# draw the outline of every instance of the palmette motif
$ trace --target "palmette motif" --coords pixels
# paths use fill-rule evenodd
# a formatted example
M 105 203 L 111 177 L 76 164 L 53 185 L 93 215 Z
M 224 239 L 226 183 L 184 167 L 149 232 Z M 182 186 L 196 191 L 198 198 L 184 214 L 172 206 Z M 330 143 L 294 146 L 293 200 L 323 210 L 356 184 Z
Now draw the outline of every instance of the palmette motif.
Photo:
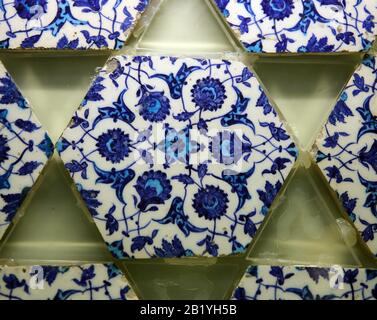
M 0 168 L 0 240 L 7 229 L 12 222 L 18 210 L 39 176 L 44 167 L 53 153 L 54 147 L 49 137 L 46 132 L 42 127 L 29 105 L 18 89 L 16 85 L 0 62 Z
M 261 265 L 259 266 L 250 266 L 247 270 L 233 294 L 233 299 L 240 300 L 377 300 L 377 270 L 343 268 L 336 266 L 330 268 L 314 267 L 286 266 L 273 266 Z
M 371 46 L 377 34 L 377 6 L 375 0 L 213 0 L 230 26 L 244 46 L 248 52 L 263 53 L 307 53 L 352 52 L 367 51 Z
M 8 49 L 31 49 L 35 48 L 44 49 L 120 49 L 128 37 L 140 16 L 149 4 L 149 0 L 29 0 L 0 0 L 0 48 Z
M 187 256 L 215 256 L 242 253 L 251 241 L 294 163 L 297 155 L 296 148 L 255 77 L 243 63 L 221 60 L 179 59 L 170 57 L 132 56 L 120 56 L 110 60 L 99 73 L 83 102 L 59 141 L 57 148 L 83 199 L 114 256 L 118 258 L 182 257 Z
M 350 218 L 360 232 L 363 239 L 369 247 L 374 255 L 377 255 L 377 69 L 376 58 L 372 56 L 367 56 L 355 72 L 340 96 L 316 143 L 314 154 L 317 163 L 331 186 L 337 193 Z
M 138 299 L 129 284 L 127 280 L 116 266 L 112 264 L 88 264 L 77 266 L 45 266 L 23 267 L 0 267 L 0 300 L 133 300 Z

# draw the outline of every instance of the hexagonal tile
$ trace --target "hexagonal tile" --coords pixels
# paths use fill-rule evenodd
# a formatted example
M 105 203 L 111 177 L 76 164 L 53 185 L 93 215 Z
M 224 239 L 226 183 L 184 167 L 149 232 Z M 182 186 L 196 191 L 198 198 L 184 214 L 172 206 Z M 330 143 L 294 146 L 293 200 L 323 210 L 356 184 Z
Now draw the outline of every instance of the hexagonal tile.
M 0 240 L 7 228 L 11 223 L 23 201 L 39 176 L 46 163 L 53 153 L 53 146 L 49 137 L 33 113 L 28 103 L 22 95 L 9 75 L 0 61 L 0 174 Z
M 112 253 L 119 258 L 133 257 L 137 258 L 229 255 L 243 252 L 251 241 L 294 163 L 297 155 L 296 148 L 255 77 L 245 65 L 235 61 L 147 56 L 119 56 L 110 60 L 100 72 L 58 144 L 58 150 L 80 193 Z
M 344 52 L 352 52 L 365 51 L 369 49 L 377 34 L 377 29 L 375 25 L 377 18 L 377 8 L 374 1 L 364 0 L 349 0 L 345 1 L 335 0 L 258 0 L 254 1 L 248 0 L 244 1 L 234 0 L 213 0 L 236 35 L 249 52 L 280 53 Z
M 342 268 L 336 265 L 330 268 L 318 267 L 284 266 L 273 266 L 262 265 L 258 266 L 249 266 L 233 294 L 233 299 L 242 300 L 373 300 L 377 299 L 377 270 Z
M 17 0 L 6 3 L 0 0 L 0 48 L 19 49 L 29 49 L 33 48 L 46 49 L 119 49 L 127 39 L 136 23 L 148 4 L 150 0 L 129 0 L 125 1 L 113 0 L 102 1 L 98 0 Z
M 120 270 L 113 264 L 87 264 L 89 265 L 71 266 L 52 266 L 12 267 L 8 266 L 0 267 L 0 300 L 133 300 L 138 299 Z
M 377 256 L 377 119 L 377 67 L 375 57 L 367 56 L 361 65 L 355 72 L 340 96 L 334 108 L 317 141 L 313 152 L 319 167 L 332 187 L 336 191 L 346 210 L 360 232 L 362 237 L 373 253 Z

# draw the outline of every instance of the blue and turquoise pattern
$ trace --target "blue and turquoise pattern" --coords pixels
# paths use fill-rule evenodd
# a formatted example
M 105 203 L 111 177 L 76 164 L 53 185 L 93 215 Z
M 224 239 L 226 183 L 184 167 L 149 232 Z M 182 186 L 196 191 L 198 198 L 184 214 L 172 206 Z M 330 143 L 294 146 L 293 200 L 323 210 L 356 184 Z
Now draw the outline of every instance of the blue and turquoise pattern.
M 54 147 L 48 135 L 39 122 L 29 105 L 0 61 L 0 170 L 0 239 L 12 222 L 24 200 L 35 183 L 44 167 L 53 153 Z
M 341 94 L 328 119 L 317 141 L 313 152 L 318 165 L 333 189 L 337 192 L 338 196 L 350 218 L 360 232 L 362 238 L 370 248 L 373 254 L 377 256 L 377 65 L 375 56 L 367 56 L 353 75 Z
M 372 45 L 377 33 L 377 7 L 375 1 L 371 0 L 248 0 L 213 0 L 220 11 L 247 51 L 255 53 L 319 53 L 367 51 Z
M 340 266 L 322 267 L 300 266 L 273 266 L 261 265 L 259 266 L 249 266 L 243 277 L 233 293 L 233 299 L 238 300 L 377 300 L 377 269 L 340 268 Z
M 127 39 L 140 16 L 149 4 L 149 0 L 21 0 L 0 0 L 0 49 L 55 49 L 66 50 L 101 49 L 120 49 Z
M 136 295 L 121 271 L 113 264 L 86 264 L 75 266 L 20 266 L 14 267 L 6 266 L 0 267 L 0 300 L 133 300 L 137 299 Z
M 242 63 L 233 61 L 149 56 L 118 56 L 110 60 L 94 81 L 81 106 L 58 142 L 57 148 L 64 163 L 112 253 L 118 258 L 134 258 L 204 256 L 220 256 L 244 252 L 257 231 L 296 160 L 297 149 L 253 73 Z

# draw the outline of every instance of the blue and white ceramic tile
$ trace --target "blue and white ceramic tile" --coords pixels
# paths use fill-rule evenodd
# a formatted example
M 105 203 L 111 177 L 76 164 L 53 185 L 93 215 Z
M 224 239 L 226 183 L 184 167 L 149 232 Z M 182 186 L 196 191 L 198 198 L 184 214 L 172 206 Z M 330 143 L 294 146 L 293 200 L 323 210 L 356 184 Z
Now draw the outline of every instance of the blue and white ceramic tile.
M 370 48 L 377 34 L 377 7 L 374 0 L 242 0 L 213 0 L 238 38 L 249 52 L 264 53 L 285 53 L 354 52 L 365 51 Z
M 240 300 L 377 300 L 377 270 L 340 268 L 339 266 L 334 266 L 330 268 L 312 267 L 288 266 L 272 266 L 263 265 L 259 266 L 250 266 L 247 270 L 233 294 L 233 299 Z
M 119 56 L 110 60 L 99 73 L 83 102 L 59 141 L 57 148 L 83 199 L 114 256 L 118 258 L 182 257 L 187 256 L 218 256 L 244 252 L 262 222 L 296 159 L 296 148 L 255 77 L 246 66 L 239 62 L 220 60 L 182 59 L 152 56 Z
M 0 0 L 0 48 L 19 49 L 29 49 L 33 48 L 46 49 L 120 49 L 148 4 L 150 0 L 29 0 Z
M 366 243 L 374 254 L 377 255 L 377 66 L 375 57 L 367 56 L 361 65 L 355 72 L 342 93 L 316 142 L 314 153 L 317 164 L 326 177 L 332 187 L 337 193 L 346 210 Z
M 39 176 L 44 167 L 53 153 L 54 147 L 50 139 L 45 130 L 44 130 L 25 99 L 20 92 L 0 61 L 0 240 L 11 223 L 23 201 Z
M 137 298 L 127 280 L 116 266 L 112 264 L 90 264 L 78 266 L 45 266 L 23 267 L 0 267 L 0 300 L 136 300 Z

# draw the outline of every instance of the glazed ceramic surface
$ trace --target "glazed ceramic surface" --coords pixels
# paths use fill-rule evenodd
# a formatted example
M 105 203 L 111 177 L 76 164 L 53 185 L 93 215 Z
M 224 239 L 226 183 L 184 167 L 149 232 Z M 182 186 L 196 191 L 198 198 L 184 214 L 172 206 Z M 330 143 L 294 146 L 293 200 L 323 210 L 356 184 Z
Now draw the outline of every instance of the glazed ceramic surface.
M 0 174 L 0 240 L 11 223 L 23 201 L 36 181 L 45 165 L 53 153 L 53 145 L 45 130 L 44 130 L 25 99 L 20 92 L 0 61 Z
M 29 49 L 33 48 L 48 49 L 120 49 L 148 4 L 149 0 L 71 0 L 0 0 L 0 48 L 19 49 Z
M 374 0 L 247 0 L 243 1 L 237 0 L 213 0 L 226 20 L 246 49 L 251 52 L 284 53 L 343 52 L 341 51 L 352 52 L 365 51 L 369 49 L 377 34 L 377 29 L 375 24 L 377 20 L 377 8 Z
M 180 59 L 170 57 L 144 56 L 120 56 L 111 59 L 99 73 L 81 106 L 60 139 L 57 148 L 81 195 L 114 256 L 118 258 L 137 258 L 229 255 L 243 252 L 254 236 L 295 161 L 297 152 L 296 148 L 255 77 L 246 66 L 239 62 L 222 60 Z
M 359 269 L 345 269 L 338 266 L 334 266 L 330 268 L 310 267 L 288 266 L 270 266 L 263 265 L 259 266 L 250 266 L 247 270 L 238 286 L 233 293 L 233 299 L 242 300 L 373 300 L 377 299 L 377 270 Z
M 367 56 L 361 65 L 355 72 L 337 102 L 316 143 L 315 154 L 317 163 L 332 187 L 337 193 L 350 217 L 360 232 L 362 237 L 373 253 L 377 256 L 377 142 L 377 123 L 376 119 L 377 113 L 377 66 L 375 57 Z
M 127 280 L 116 266 L 112 264 L 91 264 L 86 265 L 61 267 L 63 266 L 44 266 L 22 267 L 0 267 L 0 300 L 124 300 L 137 299 Z

